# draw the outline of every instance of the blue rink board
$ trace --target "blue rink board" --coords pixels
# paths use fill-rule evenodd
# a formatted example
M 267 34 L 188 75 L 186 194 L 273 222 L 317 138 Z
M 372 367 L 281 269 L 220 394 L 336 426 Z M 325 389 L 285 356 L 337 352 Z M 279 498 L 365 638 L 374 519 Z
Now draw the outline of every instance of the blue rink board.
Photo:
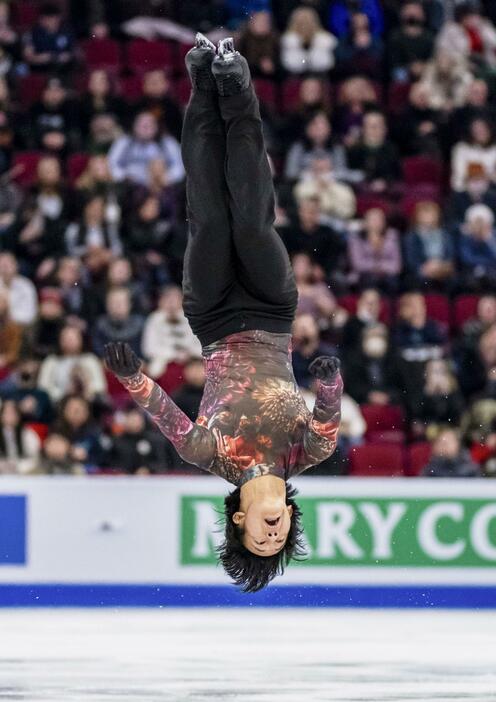
M 0 584 L 0 607 L 323 607 L 408 608 L 496 609 L 496 586 L 341 586 L 273 586 L 255 594 L 243 594 L 229 586 L 140 585 L 68 584 Z

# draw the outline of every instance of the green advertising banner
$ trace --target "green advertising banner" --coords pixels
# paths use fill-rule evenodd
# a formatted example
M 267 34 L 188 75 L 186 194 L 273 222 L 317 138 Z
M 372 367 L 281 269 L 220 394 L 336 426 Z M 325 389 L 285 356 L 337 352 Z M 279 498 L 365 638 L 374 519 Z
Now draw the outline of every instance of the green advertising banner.
M 368 497 L 347 497 L 299 498 L 298 502 L 303 510 L 305 533 L 308 544 L 308 558 L 292 567 L 300 568 L 326 566 L 355 567 L 380 567 L 491 568 L 496 565 L 496 500 L 454 497 L 433 499 L 425 498 L 391 497 L 387 499 Z M 180 529 L 181 533 L 180 564 L 187 566 L 216 565 L 215 548 L 222 540 L 222 499 L 208 495 L 182 495 L 180 503 Z

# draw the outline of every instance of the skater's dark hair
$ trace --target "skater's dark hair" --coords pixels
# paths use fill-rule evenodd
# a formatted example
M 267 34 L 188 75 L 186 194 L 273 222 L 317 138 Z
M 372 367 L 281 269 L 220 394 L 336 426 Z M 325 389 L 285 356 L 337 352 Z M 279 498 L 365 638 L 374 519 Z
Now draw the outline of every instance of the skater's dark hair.
M 286 504 L 293 508 L 290 528 L 285 545 L 279 553 L 266 557 L 257 555 L 248 550 L 242 543 L 243 530 L 233 522 L 233 516 L 240 508 L 240 487 L 225 497 L 224 504 L 225 530 L 225 540 L 217 550 L 220 561 L 226 572 L 244 593 L 252 593 L 264 588 L 276 575 L 282 575 L 287 565 L 292 558 L 297 560 L 305 555 L 304 545 L 302 537 L 303 531 L 301 520 L 302 513 L 294 499 L 297 493 L 296 489 L 287 483 L 286 488 Z

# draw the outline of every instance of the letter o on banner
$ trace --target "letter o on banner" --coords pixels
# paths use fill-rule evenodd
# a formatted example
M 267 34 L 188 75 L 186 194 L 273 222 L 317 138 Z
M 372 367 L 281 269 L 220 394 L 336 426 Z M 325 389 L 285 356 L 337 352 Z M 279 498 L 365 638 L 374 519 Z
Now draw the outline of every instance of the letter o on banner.
M 489 530 L 491 521 L 496 518 L 496 504 L 488 504 L 480 509 L 475 515 L 472 521 L 470 530 L 471 542 L 473 549 L 480 557 L 490 561 L 496 561 L 496 544 L 491 543 L 489 536 Z
M 463 552 L 466 545 L 464 539 L 459 539 L 450 544 L 441 542 L 436 533 L 436 528 L 438 523 L 441 518 L 449 518 L 457 522 L 462 521 L 464 516 L 464 509 L 462 503 L 452 502 L 441 502 L 433 505 L 427 508 L 420 517 L 418 525 L 418 539 L 421 547 L 427 555 L 436 560 L 447 561 L 457 559 Z

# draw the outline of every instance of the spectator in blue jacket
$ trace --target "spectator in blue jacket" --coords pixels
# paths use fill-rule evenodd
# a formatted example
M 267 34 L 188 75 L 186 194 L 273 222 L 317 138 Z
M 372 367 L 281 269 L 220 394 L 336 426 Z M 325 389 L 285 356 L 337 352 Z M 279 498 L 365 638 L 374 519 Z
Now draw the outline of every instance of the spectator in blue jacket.
M 379 0 L 355 0 L 353 3 L 348 0 L 332 0 L 329 12 L 329 27 L 332 33 L 340 38 L 349 33 L 353 15 L 357 13 L 365 14 L 368 18 L 371 33 L 375 37 L 381 37 L 384 31 L 384 14 Z
M 405 255 L 404 259 L 410 284 L 420 284 L 426 287 L 437 287 L 446 288 L 452 279 L 455 271 L 454 262 L 454 246 L 448 233 L 441 225 L 441 212 L 438 204 L 432 201 L 424 201 L 418 203 L 415 208 L 412 227 L 405 237 L 404 242 Z
M 59 5 L 50 1 L 41 6 L 37 23 L 24 38 L 24 58 L 33 70 L 58 71 L 67 69 L 72 65 L 74 58 L 74 37 L 72 32 L 64 23 L 61 9 Z
M 380 81 L 382 76 L 384 47 L 381 38 L 373 35 L 370 29 L 369 17 L 362 13 L 356 13 L 351 17 L 350 29 L 348 33 L 342 37 L 336 50 L 336 59 L 339 76 L 365 75 L 372 80 Z
M 225 5 L 228 15 L 228 23 L 230 28 L 236 28 L 244 22 L 246 22 L 252 14 L 263 11 L 267 12 L 271 12 L 271 0 L 226 0 Z
M 494 215 L 490 208 L 482 204 L 478 204 L 470 207 L 466 212 L 465 223 L 462 228 L 462 235 L 459 242 L 459 257 L 462 268 L 463 282 L 468 289 L 482 290 L 488 287 L 496 287 L 496 233 L 494 227 Z

